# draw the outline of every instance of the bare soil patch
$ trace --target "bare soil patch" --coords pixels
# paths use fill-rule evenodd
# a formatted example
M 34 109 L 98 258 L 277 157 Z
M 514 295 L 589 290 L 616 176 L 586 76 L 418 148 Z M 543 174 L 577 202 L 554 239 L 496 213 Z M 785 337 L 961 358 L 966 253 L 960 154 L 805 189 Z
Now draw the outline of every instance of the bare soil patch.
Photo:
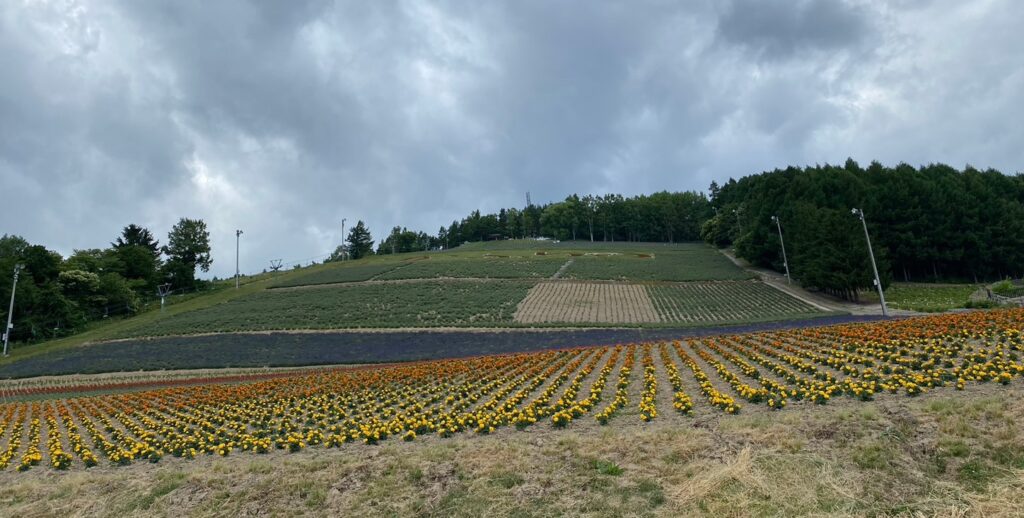
M 593 322 L 608 323 L 652 323 L 661 321 L 643 285 L 628 284 L 544 282 L 536 285 L 529 291 L 527 297 L 520 303 L 514 316 L 515 322 L 526 323 L 543 323 L 556 322 L 579 323 Z

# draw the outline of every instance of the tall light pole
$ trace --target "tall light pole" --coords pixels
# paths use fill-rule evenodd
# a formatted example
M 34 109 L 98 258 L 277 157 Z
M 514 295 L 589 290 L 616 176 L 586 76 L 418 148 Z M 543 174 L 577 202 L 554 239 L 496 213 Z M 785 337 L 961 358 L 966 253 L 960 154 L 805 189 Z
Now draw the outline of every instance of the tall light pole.
M 347 253 L 345 245 L 345 238 L 346 240 L 345 231 L 345 225 L 348 218 L 342 218 L 342 242 L 341 246 L 342 250 L 342 261 L 346 260 Z
M 8 314 L 6 326 L 3 333 L 3 356 L 8 356 L 8 345 L 11 331 L 13 327 L 12 321 L 15 296 L 18 278 L 20 272 L 23 267 L 21 264 L 16 264 L 14 268 L 12 290 Z
M 236 283 L 236 289 L 240 288 L 239 287 L 240 270 L 239 267 L 239 250 L 240 236 L 244 232 L 241 230 L 236 230 L 236 273 L 235 277 Z
M 791 279 L 783 238 L 781 227 L 780 220 L 776 215 L 771 216 L 772 221 L 776 223 L 780 240 L 783 258 L 787 281 L 788 284 L 791 284 Z
M 868 248 L 875 279 L 874 281 L 879 295 L 883 316 L 888 316 L 886 303 L 872 248 L 863 210 L 854 207 L 851 212 L 854 215 L 859 217 L 862 223 Z

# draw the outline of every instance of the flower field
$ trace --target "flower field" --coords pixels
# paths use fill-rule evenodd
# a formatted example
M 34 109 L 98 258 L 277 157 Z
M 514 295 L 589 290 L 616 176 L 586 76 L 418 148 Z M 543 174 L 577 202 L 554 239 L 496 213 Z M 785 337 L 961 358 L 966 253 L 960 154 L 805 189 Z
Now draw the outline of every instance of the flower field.
M 187 386 L 101 396 L 28 401 L 0 405 L 0 468 L 22 470 L 44 465 L 56 469 L 158 461 L 164 457 L 222 456 L 339 447 L 347 443 L 374 444 L 384 440 L 415 441 L 429 435 L 443 438 L 461 434 L 490 434 L 502 429 L 606 427 L 624 419 L 659 420 L 667 415 L 724 414 L 783 411 L 791 405 L 833 404 L 839 400 L 864 401 L 879 397 L 910 397 L 942 387 L 952 391 L 976 383 L 1011 384 L 1024 373 L 1020 356 L 1024 343 L 1020 330 L 1024 309 L 942 315 L 871 323 L 669 341 L 413 363 L 394 366 L 329 371 L 242 383 Z

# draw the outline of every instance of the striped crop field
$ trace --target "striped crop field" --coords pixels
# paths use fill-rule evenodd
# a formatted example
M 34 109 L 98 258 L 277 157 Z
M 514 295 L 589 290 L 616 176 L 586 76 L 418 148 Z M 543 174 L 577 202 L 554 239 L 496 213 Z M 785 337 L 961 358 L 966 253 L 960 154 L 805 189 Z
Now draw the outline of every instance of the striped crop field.
M 793 318 L 815 313 L 819 310 L 809 304 L 758 281 L 721 281 L 713 282 L 663 284 L 648 286 L 649 296 L 663 322 L 698 323 L 711 323 L 725 321 L 739 322 L 778 318 Z
M 515 317 L 516 322 L 529 323 L 563 322 L 568 323 L 648 323 L 661 321 L 644 286 L 632 284 L 591 283 L 569 282 L 544 282 L 531 289 L 526 298 L 519 304 Z
M 539 282 L 518 305 L 514 318 L 517 323 L 630 324 L 657 323 L 669 325 L 708 325 L 802 318 L 821 315 L 823 311 L 805 302 L 758 281 L 719 281 L 676 283 L 632 284 L 567 281 Z

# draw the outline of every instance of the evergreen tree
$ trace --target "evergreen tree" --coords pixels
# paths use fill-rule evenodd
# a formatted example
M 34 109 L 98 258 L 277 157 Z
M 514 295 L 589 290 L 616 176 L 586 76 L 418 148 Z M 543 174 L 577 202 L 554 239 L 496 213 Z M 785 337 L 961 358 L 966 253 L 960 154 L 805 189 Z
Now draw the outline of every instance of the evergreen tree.
M 370 232 L 361 219 L 350 231 L 347 240 L 349 247 L 349 251 L 352 259 L 358 259 L 372 254 L 373 242 Z
M 133 246 L 139 246 L 144 248 L 150 252 L 155 259 L 159 259 L 161 252 L 161 248 L 159 243 L 148 229 L 134 224 L 130 224 L 122 229 L 122 235 L 117 238 L 115 242 L 110 244 L 115 248 L 121 248 Z

